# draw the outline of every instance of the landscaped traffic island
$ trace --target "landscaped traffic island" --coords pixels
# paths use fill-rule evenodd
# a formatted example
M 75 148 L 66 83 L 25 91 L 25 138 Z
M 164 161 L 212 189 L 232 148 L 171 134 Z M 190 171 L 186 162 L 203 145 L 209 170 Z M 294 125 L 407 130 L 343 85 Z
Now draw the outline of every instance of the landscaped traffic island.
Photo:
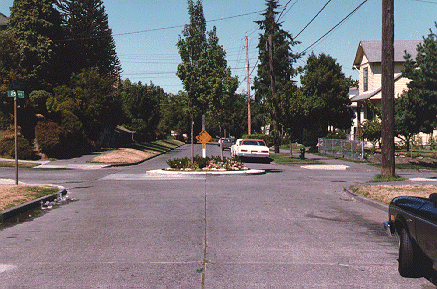
M 218 157 L 204 157 L 196 156 L 192 159 L 187 157 L 185 158 L 173 159 L 166 161 L 170 168 L 165 170 L 176 171 L 234 171 L 249 170 L 240 160 L 236 158 Z

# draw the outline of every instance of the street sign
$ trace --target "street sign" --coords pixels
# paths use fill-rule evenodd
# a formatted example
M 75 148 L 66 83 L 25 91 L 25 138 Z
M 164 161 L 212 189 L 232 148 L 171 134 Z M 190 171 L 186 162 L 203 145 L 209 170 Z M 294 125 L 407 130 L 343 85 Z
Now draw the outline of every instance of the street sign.
M 24 91 L 18 91 L 12 90 L 8 90 L 8 97 L 12 97 L 16 98 L 16 97 L 20 98 L 24 98 L 25 94 Z
M 15 90 L 8 90 L 8 97 L 15 97 L 13 98 L 17 97 L 17 94 Z
M 205 144 L 209 142 L 211 138 L 211 136 L 204 130 L 201 131 L 201 132 L 196 138 L 200 143 Z

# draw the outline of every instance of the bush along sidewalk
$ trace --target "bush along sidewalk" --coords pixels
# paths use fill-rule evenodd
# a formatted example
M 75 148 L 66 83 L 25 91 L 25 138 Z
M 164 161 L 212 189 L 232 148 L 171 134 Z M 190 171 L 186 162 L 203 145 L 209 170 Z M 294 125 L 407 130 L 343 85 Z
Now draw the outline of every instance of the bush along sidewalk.
M 219 156 L 215 157 L 205 157 L 205 158 L 196 155 L 193 159 L 193 163 L 189 157 L 168 160 L 167 163 L 170 167 L 170 169 L 175 170 L 228 170 L 228 171 L 235 170 L 247 170 L 247 167 L 237 158 L 230 158 L 224 157 L 223 160 Z

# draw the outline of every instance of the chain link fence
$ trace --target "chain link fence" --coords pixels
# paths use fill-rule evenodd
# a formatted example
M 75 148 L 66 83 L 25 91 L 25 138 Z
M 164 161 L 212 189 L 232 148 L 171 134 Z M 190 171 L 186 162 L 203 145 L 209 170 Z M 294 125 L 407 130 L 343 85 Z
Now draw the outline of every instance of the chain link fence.
M 357 140 L 332 139 L 319 138 L 318 141 L 318 152 L 335 156 L 340 157 L 357 160 L 363 160 L 364 152 L 364 145 L 363 141 Z

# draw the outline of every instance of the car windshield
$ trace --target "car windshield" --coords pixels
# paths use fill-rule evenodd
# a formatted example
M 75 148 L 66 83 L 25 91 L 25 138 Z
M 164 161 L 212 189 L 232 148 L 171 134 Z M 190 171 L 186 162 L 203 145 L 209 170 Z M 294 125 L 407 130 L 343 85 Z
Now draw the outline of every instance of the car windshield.
M 265 145 L 264 141 L 260 140 L 261 141 L 255 140 L 246 140 L 244 141 L 243 141 L 242 145 L 248 145 L 261 146 L 265 146 Z

